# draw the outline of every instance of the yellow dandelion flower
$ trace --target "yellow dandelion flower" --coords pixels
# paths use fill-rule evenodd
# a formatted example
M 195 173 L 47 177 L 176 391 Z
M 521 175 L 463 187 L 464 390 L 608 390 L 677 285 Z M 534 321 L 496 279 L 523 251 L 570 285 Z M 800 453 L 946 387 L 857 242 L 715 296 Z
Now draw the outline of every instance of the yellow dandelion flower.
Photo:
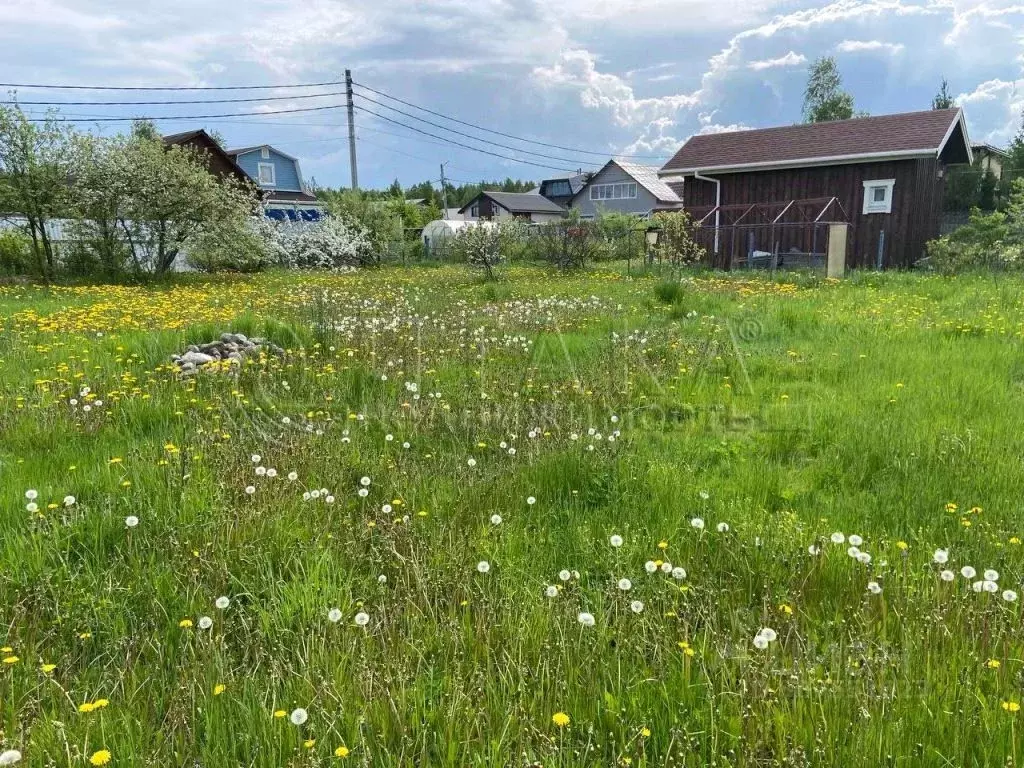
M 1004 710 L 1010 713 L 1015 713 L 1020 711 L 1020 703 L 1013 701 L 1002 701 L 1001 706 Z
M 569 725 L 571 721 L 570 716 L 563 712 L 556 712 L 552 717 L 552 723 L 560 729 Z
M 90 758 L 90 763 L 94 766 L 102 766 L 107 765 L 111 760 L 112 756 L 109 750 L 103 749 L 93 753 L 93 754 Z
M 92 637 L 92 633 L 88 631 L 86 631 L 79 634 L 78 637 L 83 640 L 89 639 Z
M 787 615 L 792 615 L 794 611 L 792 607 L 788 604 L 784 603 L 779 605 L 779 611 Z
M 902 551 L 906 551 L 909 547 L 908 543 L 901 540 L 896 543 L 897 548 Z
M 315 739 L 306 739 L 308 740 L 304 741 L 303 746 L 307 749 L 311 749 L 314 747 L 315 743 Z
M 47 664 L 42 664 L 40 668 L 43 673 L 47 674 L 51 673 L 56 669 L 56 665 L 51 663 L 45 663 Z
M 657 545 L 659 549 L 665 551 L 668 547 L 668 542 L 664 540 L 662 540 Z
M 13 652 L 13 648 L 9 646 L 3 646 L 5 647 L 0 647 L 0 653 L 9 654 Z
M 184 618 L 179 622 L 178 626 L 181 628 L 189 628 L 193 627 L 193 621 L 188 618 Z
M 226 684 L 217 684 L 213 690 L 213 696 L 217 696 L 223 693 L 226 689 Z
M 284 710 L 279 709 L 274 711 L 273 716 L 274 718 L 279 719 L 285 718 L 288 713 Z
M 78 711 L 81 713 L 91 713 L 95 708 L 94 704 L 90 702 L 84 702 L 78 706 Z
M 644 738 L 648 738 L 651 736 L 651 732 L 649 728 L 645 727 L 642 727 L 640 731 L 640 735 Z
M 109 705 L 109 700 L 101 698 L 93 702 L 93 709 L 100 709 L 105 707 Z
M 15 655 L 11 655 L 3 658 L 3 663 L 9 665 L 15 664 L 20 661 L 19 657 Z
M 337 747 L 334 751 L 334 755 L 339 758 L 344 758 L 350 755 L 350 750 L 346 746 L 342 745 Z
M 986 663 L 986 667 L 993 669 L 998 669 L 1001 665 L 1000 661 L 996 659 L 989 659 Z
M 1022 540 L 1018 537 L 1014 536 L 1009 539 L 1009 543 L 1012 545 L 1020 545 Z

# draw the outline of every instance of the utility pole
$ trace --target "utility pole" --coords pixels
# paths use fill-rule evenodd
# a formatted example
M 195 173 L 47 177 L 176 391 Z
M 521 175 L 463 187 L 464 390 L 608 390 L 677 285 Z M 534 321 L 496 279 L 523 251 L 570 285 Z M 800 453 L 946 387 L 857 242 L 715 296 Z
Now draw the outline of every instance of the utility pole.
M 351 174 L 351 185 L 353 190 L 358 189 L 358 179 L 356 149 L 356 144 L 352 79 L 350 70 L 346 68 L 345 73 L 349 143 L 350 164 Z
M 440 177 L 442 201 L 443 206 L 442 217 L 443 219 L 447 219 L 448 211 L 446 191 L 444 169 L 445 163 L 440 163 Z

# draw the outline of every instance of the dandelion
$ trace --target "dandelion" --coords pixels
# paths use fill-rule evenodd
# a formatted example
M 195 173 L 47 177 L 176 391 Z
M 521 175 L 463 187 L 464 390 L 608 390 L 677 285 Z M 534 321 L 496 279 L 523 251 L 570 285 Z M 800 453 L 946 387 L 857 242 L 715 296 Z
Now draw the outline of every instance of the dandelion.
M 193 621 L 189 618 L 185 618 L 178 622 L 180 623 L 177 625 L 181 628 L 191 628 L 193 625 Z
M 51 663 L 45 663 L 40 666 L 40 670 L 45 674 L 50 674 L 56 669 L 56 665 Z
M 859 547 L 864 543 L 862 537 L 856 534 L 853 534 L 848 537 L 848 541 L 851 545 Z
M 699 496 L 702 500 L 706 500 L 705 501 L 709 499 L 709 495 L 708 491 L 704 490 L 703 490 L 699 492 Z
M 756 635 L 753 640 L 753 644 L 757 649 L 762 650 L 767 649 L 769 645 L 769 641 L 764 636 L 760 635 Z
M 288 713 L 284 710 L 278 709 L 273 712 L 273 717 L 276 719 L 281 719 L 287 716 Z
M 19 750 L 11 749 L 0 753 L 0 766 L 6 766 L 13 765 L 21 761 L 22 757 L 22 753 Z
M 983 583 L 983 587 L 984 591 L 989 593 L 993 593 L 997 592 L 999 588 L 997 582 L 989 580 L 985 580 Z
M 350 749 L 343 745 L 339 745 L 334 751 L 334 755 L 339 758 L 346 758 L 350 753 Z
M 867 590 L 874 595 L 882 594 L 882 587 L 875 581 L 870 581 L 867 585 Z
M 1001 708 L 1010 713 L 1016 713 L 1020 711 L 1020 704 L 1017 702 L 1004 700 L 1001 703 Z
M 491 524 L 498 527 L 502 522 L 502 517 L 498 514 L 493 514 L 490 519 Z
M 766 638 L 770 642 L 774 642 L 777 638 L 777 634 L 775 630 L 769 627 L 764 627 L 759 630 L 758 635 Z
M 368 489 L 364 488 L 359 488 L 357 492 L 357 496 L 364 498 L 368 496 Z
M 308 739 L 303 742 L 303 747 L 306 749 L 311 749 L 315 746 L 316 740 L 314 739 Z
M 964 579 L 973 579 L 976 575 L 976 570 L 972 566 L 966 565 L 959 570 Z
M 820 554 L 820 547 L 814 544 L 810 544 L 807 549 L 808 553 L 812 556 L 816 556 Z
M 274 468 L 268 468 L 267 471 L 266 476 L 269 478 L 276 478 L 276 477 L 278 473 L 276 469 Z
M 839 532 L 835 532 L 830 535 L 831 542 L 837 545 L 843 544 L 845 541 L 845 537 L 843 533 Z
M 572 719 L 565 713 L 560 711 L 555 713 L 552 717 L 552 721 L 555 726 L 559 728 L 563 728 L 569 725 Z
M 623 545 L 623 538 L 619 535 L 615 534 L 610 537 L 610 543 L 612 547 L 618 548 Z
M 387 581 L 387 576 L 383 574 L 380 574 L 377 579 L 378 583 L 382 585 L 386 583 Z
M 218 696 L 222 694 L 226 689 L 226 684 L 217 684 L 213 690 L 213 695 Z
M 999 573 L 992 569 L 986 569 L 983 574 L 983 578 L 987 581 L 998 581 L 999 577 Z
M 861 551 L 863 552 L 859 552 L 856 558 L 860 563 L 866 565 L 870 563 L 872 559 L 872 557 L 869 553 Z
M 293 710 L 291 713 L 289 718 L 292 724 L 297 726 L 301 726 L 307 722 L 308 718 L 308 713 L 305 709 L 300 707 Z
M 972 590 L 977 593 L 983 592 L 984 587 L 984 581 L 979 580 L 972 583 Z
M 474 458 L 469 458 L 467 461 L 467 465 L 472 468 L 476 466 L 477 462 Z
M 1006 589 L 1002 593 L 1002 597 L 1004 601 L 1009 602 L 1015 602 L 1018 598 L 1018 594 L 1013 590 Z
M 3 658 L 2 661 L 5 665 L 14 665 L 20 661 L 20 657 L 13 655 L 8 655 Z
M 112 757 L 111 752 L 105 749 L 101 749 L 93 753 L 89 760 L 92 766 L 103 766 L 108 764 Z
M 1001 666 L 1001 662 L 996 659 L 990 659 L 986 661 L 985 666 L 990 669 L 997 669 Z
M 668 562 L 665 562 L 660 565 L 660 569 L 662 573 L 667 574 L 671 574 L 673 568 L 672 564 Z
M 909 547 L 908 543 L 902 540 L 896 542 L 897 548 L 902 551 L 905 552 Z
M 595 618 L 591 613 L 587 612 L 580 612 L 578 615 L 578 622 L 583 626 L 587 627 L 591 627 L 595 626 L 596 622 Z
M 212 618 L 208 616 L 203 616 L 199 618 L 198 623 L 199 628 L 203 630 L 207 630 L 211 628 L 213 624 Z
M 937 549 L 933 554 L 933 562 L 940 565 L 944 564 L 948 562 L 949 554 L 948 550 L 944 549 Z
M 940 574 L 941 579 L 946 582 L 952 582 L 955 578 L 955 574 L 950 570 L 943 570 Z
M 35 501 L 38 497 L 38 491 L 34 489 L 30 489 L 25 492 L 25 498 L 29 501 Z
M 367 476 L 363 476 L 359 481 L 360 485 L 364 487 L 368 487 L 371 483 L 371 479 Z
M 546 597 L 550 598 L 554 598 L 558 596 L 558 590 L 557 586 L 550 585 L 545 588 L 544 592 Z
M 562 569 L 558 575 L 559 579 L 563 582 L 568 582 L 571 577 L 570 571 L 566 569 Z
M 622 591 L 627 591 L 631 590 L 632 586 L 631 581 L 627 578 L 623 578 L 618 581 L 617 587 Z
M 854 546 L 850 546 L 847 550 L 848 556 L 852 558 L 857 558 L 860 553 L 859 547 Z
M 128 528 L 133 528 L 138 526 L 139 522 L 139 518 L 134 515 L 130 515 L 125 518 L 125 526 Z
M 647 573 L 654 574 L 658 569 L 658 565 L 653 561 L 650 560 L 645 563 L 644 568 Z
M 716 527 L 719 533 L 725 533 L 729 531 L 729 525 L 725 522 L 719 522 Z
M 343 615 L 341 610 L 337 608 L 331 608 L 328 612 L 327 617 L 330 622 L 335 623 L 339 622 L 342 619 Z
M 490 570 L 491 567 L 488 561 L 484 560 L 477 563 L 476 569 L 479 573 L 483 574 L 487 574 Z
M 365 612 L 360 611 L 355 615 L 354 620 L 355 624 L 362 627 L 367 626 L 370 620 L 369 615 Z
M 226 596 L 221 596 L 216 599 L 215 603 L 215 607 L 221 610 L 224 610 L 228 608 L 230 604 L 230 599 Z
M 678 580 L 682 580 L 686 578 L 686 572 L 684 568 L 677 566 L 672 569 L 671 575 L 674 579 Z
M 76 498 L 72 495 L 68 495 L 63 498 L 63 503 L 65 507 L 70 507 L 76 505 Z
M 630 603 L 630 610 L 636 614 L 642 613 L 645 607 L 644 603 L 639 600 L 635 600 Z
M 536 502 L 536 498 L 533 496 L 529 496 L 526 500 L 527 504 L 533 506 Z
M 256 491 L 256 490 L 255 486 L 249 485 L 247 486 L 246 486 L 244 490 L 247 495 L 253 495 Z
M 699 531 L 704 529 L 705 523 L 703 519 L 698 517 L 694 517 L 696 518 L 691 519 L 690 524 L 694 529 Z

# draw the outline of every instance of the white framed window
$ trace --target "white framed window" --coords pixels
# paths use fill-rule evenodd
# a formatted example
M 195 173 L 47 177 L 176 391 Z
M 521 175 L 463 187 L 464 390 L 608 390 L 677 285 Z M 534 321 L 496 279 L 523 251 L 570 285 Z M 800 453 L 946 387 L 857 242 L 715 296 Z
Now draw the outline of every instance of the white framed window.
M 880 179 L 878 180 L 867 180 L 863 182 L 864 191 L 863 214 L 875 213 L 891 213 L 895 179 Z
M 637 184 L 634 182 L 623 182 L 625 183 L 605 184 L 595 184 L 590 187 L 590 199 L 594 201 L 627 199 L 635 199 L 637 196 Z
M 258 163 L 258 180 L 261 185 L 265 185 L 272 186 L 276 184 L 275 166 L 271 163 Z
M 261 159 L 265 160 L 270 159 L 270 153 L 268 147 L 261 147 Z

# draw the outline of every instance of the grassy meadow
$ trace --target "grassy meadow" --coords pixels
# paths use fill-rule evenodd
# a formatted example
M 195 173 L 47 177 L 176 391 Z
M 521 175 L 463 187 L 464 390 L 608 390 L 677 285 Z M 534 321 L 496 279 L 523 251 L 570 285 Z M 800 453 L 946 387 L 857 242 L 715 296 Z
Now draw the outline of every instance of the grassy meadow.
M 604 269 L 571 276 L 513 267 L 492 285 L 457 267 L 187 279 L 157 287 L 0 285 L 0 750 L 18 750 L 26 766 L 520 766 L 1018 766 L 1024 725 L 1024 649 L 1020 593 L 1024 569 L 1024 280 L 864 273 L 839 283 L 808 275 L 692 274 L 674 282 Z M 286 350 L 181 378 L 169 356 L 228 331 L 268 338 Z

